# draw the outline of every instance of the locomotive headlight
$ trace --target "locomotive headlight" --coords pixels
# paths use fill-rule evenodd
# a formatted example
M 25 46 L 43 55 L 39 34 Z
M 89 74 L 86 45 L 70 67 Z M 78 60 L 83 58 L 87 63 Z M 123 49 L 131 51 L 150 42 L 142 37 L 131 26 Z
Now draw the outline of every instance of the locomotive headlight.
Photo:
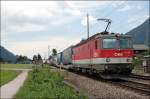
M 106 62 L 110 62 L 111 61 L 110 58 L 106 58 Z
M 126 61 L 129 62 L 131 62 L 133 60 L 129 58 L 128 57 Z

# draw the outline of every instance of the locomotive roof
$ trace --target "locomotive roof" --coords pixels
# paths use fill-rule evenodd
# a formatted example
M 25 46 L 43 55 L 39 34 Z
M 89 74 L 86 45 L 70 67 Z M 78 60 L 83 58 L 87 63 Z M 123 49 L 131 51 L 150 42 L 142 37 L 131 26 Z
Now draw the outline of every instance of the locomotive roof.
M 128 37 L 126 38 L 130 37 L 131 37 L 131 36 L 123 34 L 118 34 L 105 32 L 100 32 L 102 33 L 98 33 L 92 36 L 85 40 L 83 40 L 79 43 L 73 46 L 74 47 L 76 47 L 89 41 L 90 40 L 94 39 L 95 38 L 101 38 L 99 37 L 104 38 L 111 37 L 109 38 L 114 37 L 117 35 L 120 37 Z

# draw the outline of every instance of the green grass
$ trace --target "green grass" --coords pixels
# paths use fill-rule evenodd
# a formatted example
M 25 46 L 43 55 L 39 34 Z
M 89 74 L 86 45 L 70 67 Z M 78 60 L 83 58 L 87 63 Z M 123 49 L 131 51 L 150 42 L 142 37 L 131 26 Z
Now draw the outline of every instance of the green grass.
M 61 73 L 57 71 L 52 71 L 48 69 L 35 69 L 32 71 L 30 71 L 27 79 L 25 82 L 23 87 L 21 87 L 17 94 L 16 93 L 15 98 L 30 98 L 28 99 L 35 98 L 33 99 L 40 98 L 44 99 L 48 98 L 63 99 L 82 99 L 87 98 L 82 94 L 80 94 L 76 93 L 76 91 L 70 87 L 66 85 L 62 82 L 64 79 L 63 73 Z
M 144 75 L 145 73 L 142 67 L 138 67 L 136 65 L 132 71 L 132 73 L 140 75 Z
M 25 69 L 32 68 L 33 64 L 1 64 L 0 68 L 1 67 L 2 68 L 18 68 L 21 69 L 19 68 Z
M 7 83 L 15 78 L 19 73 L 18 71 L 14 71 L 6 70 L 1 70 L 0 73 L 0 86 L 1 86 Z
M 145 73 L 142 66 L 142 60 L 138 58 L 137 59 L 133 59 L 133 63 L 134 69 L 133 68 L 132 73 L 140 75 L 144 75 Z

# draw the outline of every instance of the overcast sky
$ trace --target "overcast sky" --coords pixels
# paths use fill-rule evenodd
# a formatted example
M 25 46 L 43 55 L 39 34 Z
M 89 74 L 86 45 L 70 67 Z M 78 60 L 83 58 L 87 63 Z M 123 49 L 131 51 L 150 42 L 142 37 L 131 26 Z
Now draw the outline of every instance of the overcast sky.
M 89 13 L 90 23 L 90 35 L 103 31 L 106 26 L 106 23 L 95 20 L 98 18 L 108 18 L 112 20 L 112 23 L 109 31 L 119 33 L 125 33 L 144 22 L 149 16 L 149 1 L 1 1 L 1 44 L 6 48 L 15 54 L 20 54 L 28 56 L 30 59 L 35 54 L 39 53 L 46 58 L 48 50 L 48 44 L 52 48 L 57 48 L 59 52 L 71 45 L 78 43 L 82 38 L 87 38 L 86 29 L 86 16 L 87 12 Z

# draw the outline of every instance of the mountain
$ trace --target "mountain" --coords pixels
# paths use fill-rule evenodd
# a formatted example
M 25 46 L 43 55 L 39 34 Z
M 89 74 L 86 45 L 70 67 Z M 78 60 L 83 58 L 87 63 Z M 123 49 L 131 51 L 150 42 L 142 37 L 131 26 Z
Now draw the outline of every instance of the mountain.
M 136 44 L 144 44 L 150 47 L 150 29 L 149 31 L 150 25 L 149 27 L 150 22 L 150 18 L 148 18 L 145 22 L 137 27 L 126 33 L 127 35 L 131 35 L 133 39 L 133 43 Z
M 17 58 L 13 53 L 4 48 L 5 47 L 0 46 L 0 61 L 13 62 L 13 63 L 16 62 L 16 58 Z

